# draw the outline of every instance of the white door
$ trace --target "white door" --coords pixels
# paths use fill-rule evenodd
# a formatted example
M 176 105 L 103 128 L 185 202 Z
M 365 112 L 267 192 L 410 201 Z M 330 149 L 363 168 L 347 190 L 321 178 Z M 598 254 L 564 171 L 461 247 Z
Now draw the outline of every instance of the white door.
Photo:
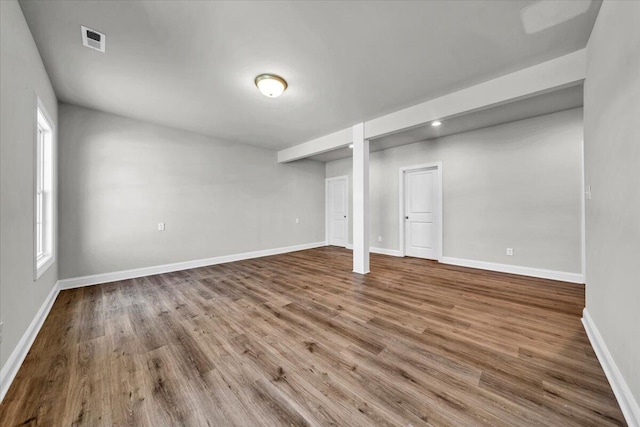
M 438 172 L 437 168 L 424 168 L 404 172 L 404 235 L 405 253 L 408 256 L 430 259 L 438 259 L 438 249 L 439 228 L 438 207 L 439 199 Z
M 332 245 L 345 247 L 347 245 L 348 227 L 348 177 L 339 177 L 333 178 L 327 180 L 327 210 L 328 244 Z

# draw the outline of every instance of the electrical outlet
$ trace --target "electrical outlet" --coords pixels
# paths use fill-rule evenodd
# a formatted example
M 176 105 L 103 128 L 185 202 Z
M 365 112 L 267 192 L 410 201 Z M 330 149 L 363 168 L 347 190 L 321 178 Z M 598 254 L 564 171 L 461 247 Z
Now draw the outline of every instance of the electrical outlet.
M 382 240 L 382 236 L 378 236 L 378 242 L 382 242 L 383 238 Z
M 161 222 L 162 223 L 158 223 L 158 231 L 165 231 L 165 223 Z
M 506 251 L 506 255 L 508 256 L 512 256 L 514 255 L 514 251 L 513 248 L 507 248 Z
M 591 185 L 587 185 L 586 188 L 585 192 L 585 196 L 586 200 L 591 200 L 592 198 Z

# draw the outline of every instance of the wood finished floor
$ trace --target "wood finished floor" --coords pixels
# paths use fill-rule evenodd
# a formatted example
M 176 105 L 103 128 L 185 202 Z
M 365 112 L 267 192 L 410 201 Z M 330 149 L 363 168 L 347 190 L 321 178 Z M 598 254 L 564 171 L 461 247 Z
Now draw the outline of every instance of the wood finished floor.
M 625 425 L 622 415 L 579 320 L 584 301 L 583 286 L 443 265 L 425 260 L 372 255 L 372 273 L 364 277 L 351 274 L 351 251 L 329 247 L 136 279 L 61 292 L 31 350 L 0 408 L 0 426 L 223 426 L 227 425 L 452 426 L 596 426 Z

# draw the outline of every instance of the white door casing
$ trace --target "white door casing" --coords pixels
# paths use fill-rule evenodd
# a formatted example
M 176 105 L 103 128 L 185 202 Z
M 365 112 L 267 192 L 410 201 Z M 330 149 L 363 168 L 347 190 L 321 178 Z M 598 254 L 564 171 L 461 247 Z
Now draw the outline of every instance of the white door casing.
M 330 245 L 346 247 L 348 243 L 348 176 L 342 176 L 326 179 L 326 224 L 327 244 Z
M 400 248 L 402 255 L 437 260 L 442 257 L 442 190 L 441 179 L 442 167 L 440 162 L 432 164 L 400 168 Z

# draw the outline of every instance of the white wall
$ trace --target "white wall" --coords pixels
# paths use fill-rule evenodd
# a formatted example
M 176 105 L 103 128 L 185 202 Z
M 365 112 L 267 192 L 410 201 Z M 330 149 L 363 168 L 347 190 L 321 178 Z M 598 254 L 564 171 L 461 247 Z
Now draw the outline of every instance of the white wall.
M 22 336 L 25 332 L 57 280 L 57 263 L 50 267 L 39 280 L 34 281 L 33 263 L 34 253 L 34 209 L 35 107 L 35 95 L 39 96 L 53 121 L 57 123 L 57 101 L 48 77 L 19 5 L 16 1 L 0 1 L 0 214 L 0 318 L 4 324 L 3 340 L 0 346 L 0 365 L 4 366 Z
M 586 305 L 588 311 L 635 399 L 637 409 L 640 405 L 640 274 L 638 269 L 640 258 L 640 2 L 604 1 L 588 44 L 587 78 L 585 84 L 585 163 L 586 183 L 592 187 L 592 199 L 586 202 L 587 262 Z
M 582 112 L 580 108 L 371 153 L 370 174 L 370 196 L 371 246 L 399 250 L 398 209 L 399 168 L 423 163 L 443 161 L 444 256 L 575 273 L 581 273 L 581 206 L 582 146 L 583 133 Z M 326 163 L 326 178 L 351 174 L 351 158 Z M 506 256 L 506 247 L 514 247 L 514 256 Z M 378 243 L 378 236 L 384 240 Z
M 60 127 L 60 278 L 68 278 L 289 246 L 324 241 L 324 165 L 313 160 L 283 165 L 276 162 L 276 152 L 239 143 L 232 143 L 66 104 L 59 104 Z M 158 222 L 166 222 L 166 231 L 158 232 Z

